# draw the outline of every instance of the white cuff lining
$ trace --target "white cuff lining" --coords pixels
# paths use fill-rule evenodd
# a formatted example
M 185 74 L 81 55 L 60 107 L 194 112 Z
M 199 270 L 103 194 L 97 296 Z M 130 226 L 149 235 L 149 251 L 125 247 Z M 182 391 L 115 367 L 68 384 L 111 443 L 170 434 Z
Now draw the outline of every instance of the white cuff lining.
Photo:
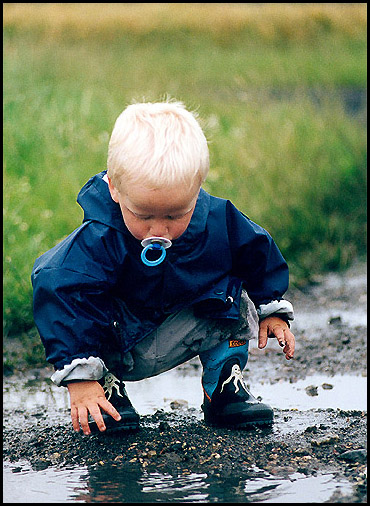
M 285 314 L 289 320 L 294 320 L 294 312 L 292 304 L 286 300 L 282 300 L 278 301 L 276 300 L 266 304 L 262 304 L 257 308 L 257 313 L 260 319 L 266 318 L 268 316 L 275 313 Z
M 51 380 L 58 386 L 61 386 L 62 382 L 73 380 L 100 380 L 108 371 L 103 361 L 99 358 L 91 356 L 88 358 L 76 358 L 69 364 L 64 366 L 62 370 L 58 370 L 51 376 Z

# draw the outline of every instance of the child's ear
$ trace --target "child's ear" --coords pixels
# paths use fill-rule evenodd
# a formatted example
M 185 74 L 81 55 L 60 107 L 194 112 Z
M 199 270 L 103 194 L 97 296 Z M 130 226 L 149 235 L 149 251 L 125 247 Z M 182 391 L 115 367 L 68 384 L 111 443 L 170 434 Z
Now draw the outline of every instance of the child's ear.
M 115 186 L 113 184 L 110 178 L 108 176 L 108 184 L 110 193 L 112 198 L 114 202 L 119 203 L 119 193 Z

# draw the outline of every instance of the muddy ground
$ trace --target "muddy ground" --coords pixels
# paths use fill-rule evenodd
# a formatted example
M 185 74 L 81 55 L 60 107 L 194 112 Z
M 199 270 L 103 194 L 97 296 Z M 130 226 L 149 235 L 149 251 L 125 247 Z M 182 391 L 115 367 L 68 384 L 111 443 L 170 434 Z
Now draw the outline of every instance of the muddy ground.
M 188 473 L 206 473 L 220 478 L 226 486 L 235 487 L 245 478 L 264 471 L 277 476 L 289 476 L 296 471 L 310 477 L 325 471 L 347 479 L 353 484 L 351 495 L 335 494 L 329 502 L 367 502 L 366 464 L 367 412 L 329 408 L 300 411 L 295 409 L 275 409 L 275 420 L 273 428 L 242 431 L 208 428 L 203 423 L 200 409 L 188 408 L 180 402 L 172 404 L 171 412 L 159 410 L 154 414 L 143 416 L 141 431 L 123 436 L 107 435 L 84 436 L 74 433 L 66 410 L 58 409 L 52 413 L 37 408 L 29 410 L 4 408 L 4 460 L 14 462 L 27 460 L 35 470 L 56 467 L 87 466 L 91 469 L 114 466 L 128 473 L 138 469 L 173 474 Z M 286 297 L 294 303 L 297 320 L 291 327 L 298 341 L 294 360 L 286 361 L 277 345 L 271 342 L 265 350 L 252 349 L 244 376 L 253 393 L 253 383 L 264 380 L 274 384 L 283 380 L 296 381 L 317 373 L 324 374 L 329 378 L 335 374 L 367 375 L 366 319 L 366 266 L 360 263 L 342 275 L 331 275 L 318 279 L 318 283 L 303 290 L 291 289 Z M 30 371 L 21 377 L 7 377 L 6 381 L 24 381 L 49 375 L 51 368 Z M 184 373 L 199 368 L 199 362 L 195 359 L 181 366 Z M 306 390 L 308 396 L 316 396 L 317 384 Z M 332 388 L 329 383 L 321 388 Z

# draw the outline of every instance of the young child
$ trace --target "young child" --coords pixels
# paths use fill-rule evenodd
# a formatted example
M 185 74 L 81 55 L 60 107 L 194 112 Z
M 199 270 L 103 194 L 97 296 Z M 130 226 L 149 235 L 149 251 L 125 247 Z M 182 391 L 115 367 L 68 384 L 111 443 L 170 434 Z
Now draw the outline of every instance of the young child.
M 49 361 L 56 367 L 52 379 L 57 385 L 69 388 L 73 429 L 88 434 L 95 431 L 133 430 L 139 428 L 139 416 L 126 394 L 123 381 L 134 381 L 160 374 L 198 355 L 203 366 L 202 383 L 204 394 L 203 410 L 205 423 L 212 426 L 239 428 L 272 424 L 273 408 L 256 400 L 243 383 L 242 372 L 248 362 L 248 340 L 258 337 L 259 349 L 266 346 L 268 337 L 276 337 L 287 359 L 293 358 L 295 339 L 289 328 L 289 320 L 293 320 L 293 307 L 283 296 L 288 286 L 288 267 L 271 236 L 234 207 L 230 201 L 211 196 L 201 187 L 209 168 L 209 153 L 206 139 L 196 118 L 179 102 L 139 103 L 128 106 L 116 121 L 109 144 L 107 170 L 92 177 L 81 190 L 77 200 L 85 212 L 83 223 L 64 240 L 36 260 L 32 274 L 34 297 L 34 317 Z

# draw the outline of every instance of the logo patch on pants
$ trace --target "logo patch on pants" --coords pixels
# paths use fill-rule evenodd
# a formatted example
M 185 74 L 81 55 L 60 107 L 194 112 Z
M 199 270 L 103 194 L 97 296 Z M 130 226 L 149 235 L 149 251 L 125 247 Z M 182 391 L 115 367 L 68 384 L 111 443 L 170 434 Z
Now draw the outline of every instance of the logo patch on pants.
M 245 345 L 247 341 L 245 340 L 229 340 L 229 348 L 237 347 Z

